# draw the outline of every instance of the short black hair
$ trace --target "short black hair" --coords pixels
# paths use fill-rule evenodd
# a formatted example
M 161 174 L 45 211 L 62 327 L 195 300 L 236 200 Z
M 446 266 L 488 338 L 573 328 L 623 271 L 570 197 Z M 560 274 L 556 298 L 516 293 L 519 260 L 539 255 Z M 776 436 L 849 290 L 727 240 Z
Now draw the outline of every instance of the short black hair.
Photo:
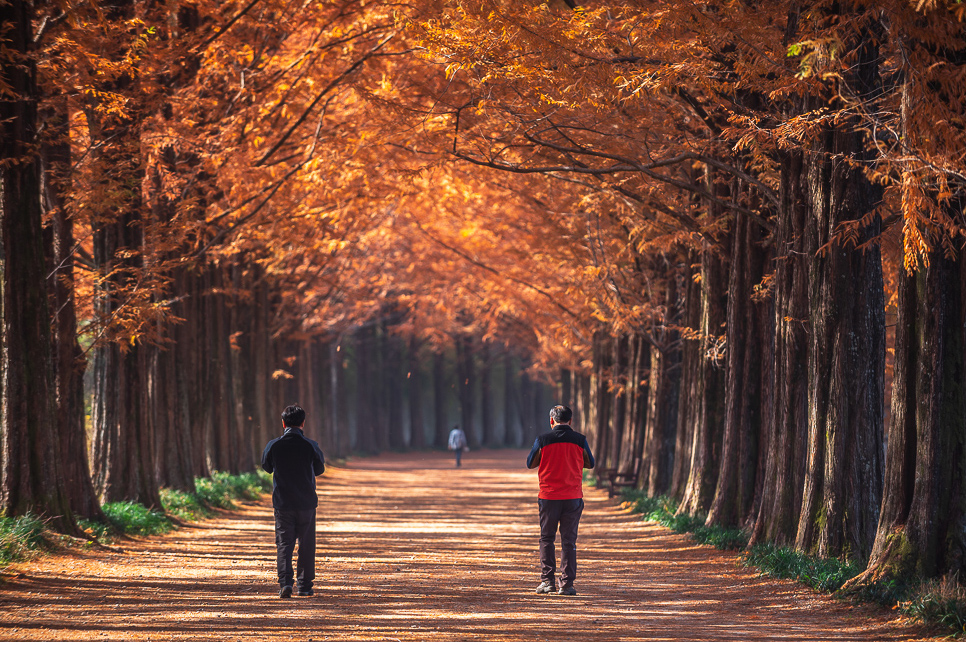
M 565 424 L 570 422 L 573 417 L 573 412 L 569 407 L 562 405 L 555 405 L 550 411 L 550 417 L 556 422 Z
M 305 411 L 296 403 L 285 408 L 281 414 L 282 421 L 286 427 L 300 427 L 304 423 L 306 415 Z

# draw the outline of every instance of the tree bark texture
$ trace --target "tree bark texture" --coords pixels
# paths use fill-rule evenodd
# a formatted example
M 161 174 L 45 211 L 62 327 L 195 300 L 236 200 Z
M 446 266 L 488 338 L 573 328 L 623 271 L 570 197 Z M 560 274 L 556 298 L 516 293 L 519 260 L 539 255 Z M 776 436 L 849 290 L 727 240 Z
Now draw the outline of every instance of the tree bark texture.
M 643 451 L 644 461 L 637 485 L 653 497 L 669 493 L 673 473 L 676 430 L 679 407 L 681 363 L 681 340 L 678 328 L 683 303 L 681 299 L 682 286 L 680 276 L 670 271 L 665 287 L 665 312 L 662 324 L 653 326 L 651 332 L 652 343 L 647 346 L 650 356 L 648 363 L 648 395 L 646 403 L 645 437 Z
M 41 223 L 41 173 L 34 154 L 37 143 L 37 99 L 35 63 L 31 57 L 31 3 L 13 1 L 0 5 L 0 24 L 4 25 L 4 46 L 0 54 L 0 76 L 7 88 L 0 100 L 0 304 L 2 352 L 0 356 L 0 429 L 2 436 L 0 471 L 0 512 L 9 517 L 30 512 L 51 518 L 55 528 L 72 533 L 78 532 L 60 468 L 60 438 L 56 424 L 55 388 L 51 344 L 51 322 L 45 282 L 46 272 Z
M 733 235 L 728 285 L 725 408 L 721 455 L 715 493 L 707 519 L 708 525 L 736 526 L 746 521 L 752 512 L 755 494 L 763 413 L 762 399 L 764 352 L 763 333 L 759 311 L 763 306 L 753 300 L 753 289 L 763 278 L 764 254 L 761 244 L 763 230 L 746 215 L 738 214 Z
M 928 267 L 922 266 L 912 275 L 904 275 L 900 281 L 891 423 L 885 468 L 882 510 L 867 570 L 845 585 L 848 590 L 878 580 L 925 578 L 966 574 L 966 403 L 966 259 L 961 255 L 951 260 L 940 250 L 930 254 Z
M 48 288 L 50 305 L 53 316 L 53 334 L 54 378 L 57 408 L 55 421 L 60 443 L 60 465 L 72 509 L 77 516 L 103 522 L 104 516 L 92 483 L 87 446 L 83 381 L 86 360 L 77 338 L 77 320 L 74 293 L 74 245 L 73 222 L 66 211 L 65 196 L 69 194 L 69 177 L 71 162 L 67 99 L 48 99 L 41 113 L 45 133 L 41 146 L 42 186 L 42 206 L 50 221 L 47 228 Z
M 682 325 L 688 333 L 681 341 L 681 363 L 677 421 L 674 443 L 674 458 L 669 496 L 679 500 L 683 498 L 690 471 L 694 427 L 698 396 L 696 373 L 697 374 L 701 352 L 699 342 L 691 335 L 700 328 L 701 314 L 701 299 L 700 286 L 695 278 L 700 279 L 694 269 L 695 262 L 698 258 L 696 253 L 689 252 L 684 275 L 682 319 Z
M 808 217 L 805 196 L 804 158 L 799 152 L 783 155 L 780 182 L 780 200 L 775 231 L 774 290 L 774 368 L 773 405 L 769 408 L 772 420 L 765 435 L 767 447 L 761 496 L 750 543 L 767 542 L 782 545 L 793 545 L 800 515 L 808 432 L 808 341 L 810 326 L 808 303 L 808 261 L 817 251 L 813 227 L 807 227 Z
M 879 234 L 879 216 L 872 214 L 882 199 L 881 188 L 869 181 L 854 161 L 872 163 L 864 132 L 849 120 L 825 132 L 808 161 L 809 204 L 816 231 L 819 252 L 810 259 L 809 296 L 811 311 L 811 345 L 809 353 L 809 427 L 808 458 L 802 508 L 795 548 L 824 557 L 868 558 L 877 527 L 882 485 L 885 346 L 884 294 L 878 243 L 861 247 Z M 843 55 L 853 63 L 845 80 L 850 90 L 870 96 L 877 91 L 879 50 L 872 28 L 853 35 L 855 40 Z M 854 245 L 834 238 L 846 221 L 859 226 Z
M 700 294 L 701 319 L 699 331 L 702 341 L 694 377 L 695 382 L 692 391 L 695 397 L 691 402 L 694 409 L 690 418 L 693 425 L 689 433 L 692 439 L 690 449 L 691 457 L 687 483 L 678 512 L 699 515 L 708 511 L 714 495 L 719 465 L 724 416 L 725 371 L 718 347 L 718 339 L 726 319 L 726 304 L 727 264 L 710 248 L 702 253 Z

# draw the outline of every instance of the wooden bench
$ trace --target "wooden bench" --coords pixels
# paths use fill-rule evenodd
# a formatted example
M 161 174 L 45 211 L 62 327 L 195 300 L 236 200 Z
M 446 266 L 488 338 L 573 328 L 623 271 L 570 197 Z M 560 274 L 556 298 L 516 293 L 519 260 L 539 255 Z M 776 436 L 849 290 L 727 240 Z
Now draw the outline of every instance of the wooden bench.
M 615 497 L 621 488 L 636 487 L 638 479 L 641 458 L 636 458 L 632 467 L 630 470 L 620 471 L 616 469 L 608 469 L 600 472 L 598 482 L 598 487 L 607 487 L 609 497 Z

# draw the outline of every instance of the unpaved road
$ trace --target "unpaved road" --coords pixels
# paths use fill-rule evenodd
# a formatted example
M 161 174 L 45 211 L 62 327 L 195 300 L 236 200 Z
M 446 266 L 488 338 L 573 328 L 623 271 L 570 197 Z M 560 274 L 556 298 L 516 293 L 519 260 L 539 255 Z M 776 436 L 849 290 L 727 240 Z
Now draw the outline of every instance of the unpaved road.
M 897 640 L 922 638 L 922 630 L 902 625 L 891 612 L 868 606 L 853 607 L 790 582 L 759 578 L 754 571 L 735 566 L 735 554 L 696 544 L 659 526 L 638 521 L 596 490 L 587 490 L 578 543 L 578 597 L 543 596 L 532 593 L 539 582 L 535 472 L 524 469 L 525 451 L 479 451 L 466 454 L 463 468 L 456 470 L 448 453 L 393 455 L 353 460 L 344 468 L 330 467 L 319 481 L 317 596 L 279 600 L 275 578 L 271 498 L 164 536 L 122 542 L 123 554 L 96 550 L 52 556 L 8 569 L 0 586 L 0 640 L 203 640 L 208 641 L 413 640 L 606 641 L 625 640 Z

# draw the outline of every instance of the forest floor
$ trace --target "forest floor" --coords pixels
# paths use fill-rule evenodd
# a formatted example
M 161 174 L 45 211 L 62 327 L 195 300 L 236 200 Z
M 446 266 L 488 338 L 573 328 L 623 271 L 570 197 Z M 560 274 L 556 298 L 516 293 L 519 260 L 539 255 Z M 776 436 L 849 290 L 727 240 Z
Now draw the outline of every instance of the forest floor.
M 316 596 L 279 599 L 275 574 L 273 521 L 270 497 L 163 536 L 123 540 L 117 552 L 100 549 L 71 550 L 7 568 L 0 584 L 0 640 L 24 641 L 185 640 L 221 641 L 418 640 L 432 641 L 801 640 L 903 640 L 929 638 L 925 630 L 902 623 L 894 612 L 872 605 L 852 605 L 812 591 L 798 583 L 759 577 L 755 570 L 736 566 L 736 554 L 702 546 L 657 524 L 640 521 L 598 490 L 585 489 L 586 506 L 579 530 L 577 597 L 538 595 L 536 475 L 523 467 L 526 451 L 470 451 L 457 471 L 449 453 L 416 453 L 351 459 L 344 468 L 329 467 L 319 482 Z

